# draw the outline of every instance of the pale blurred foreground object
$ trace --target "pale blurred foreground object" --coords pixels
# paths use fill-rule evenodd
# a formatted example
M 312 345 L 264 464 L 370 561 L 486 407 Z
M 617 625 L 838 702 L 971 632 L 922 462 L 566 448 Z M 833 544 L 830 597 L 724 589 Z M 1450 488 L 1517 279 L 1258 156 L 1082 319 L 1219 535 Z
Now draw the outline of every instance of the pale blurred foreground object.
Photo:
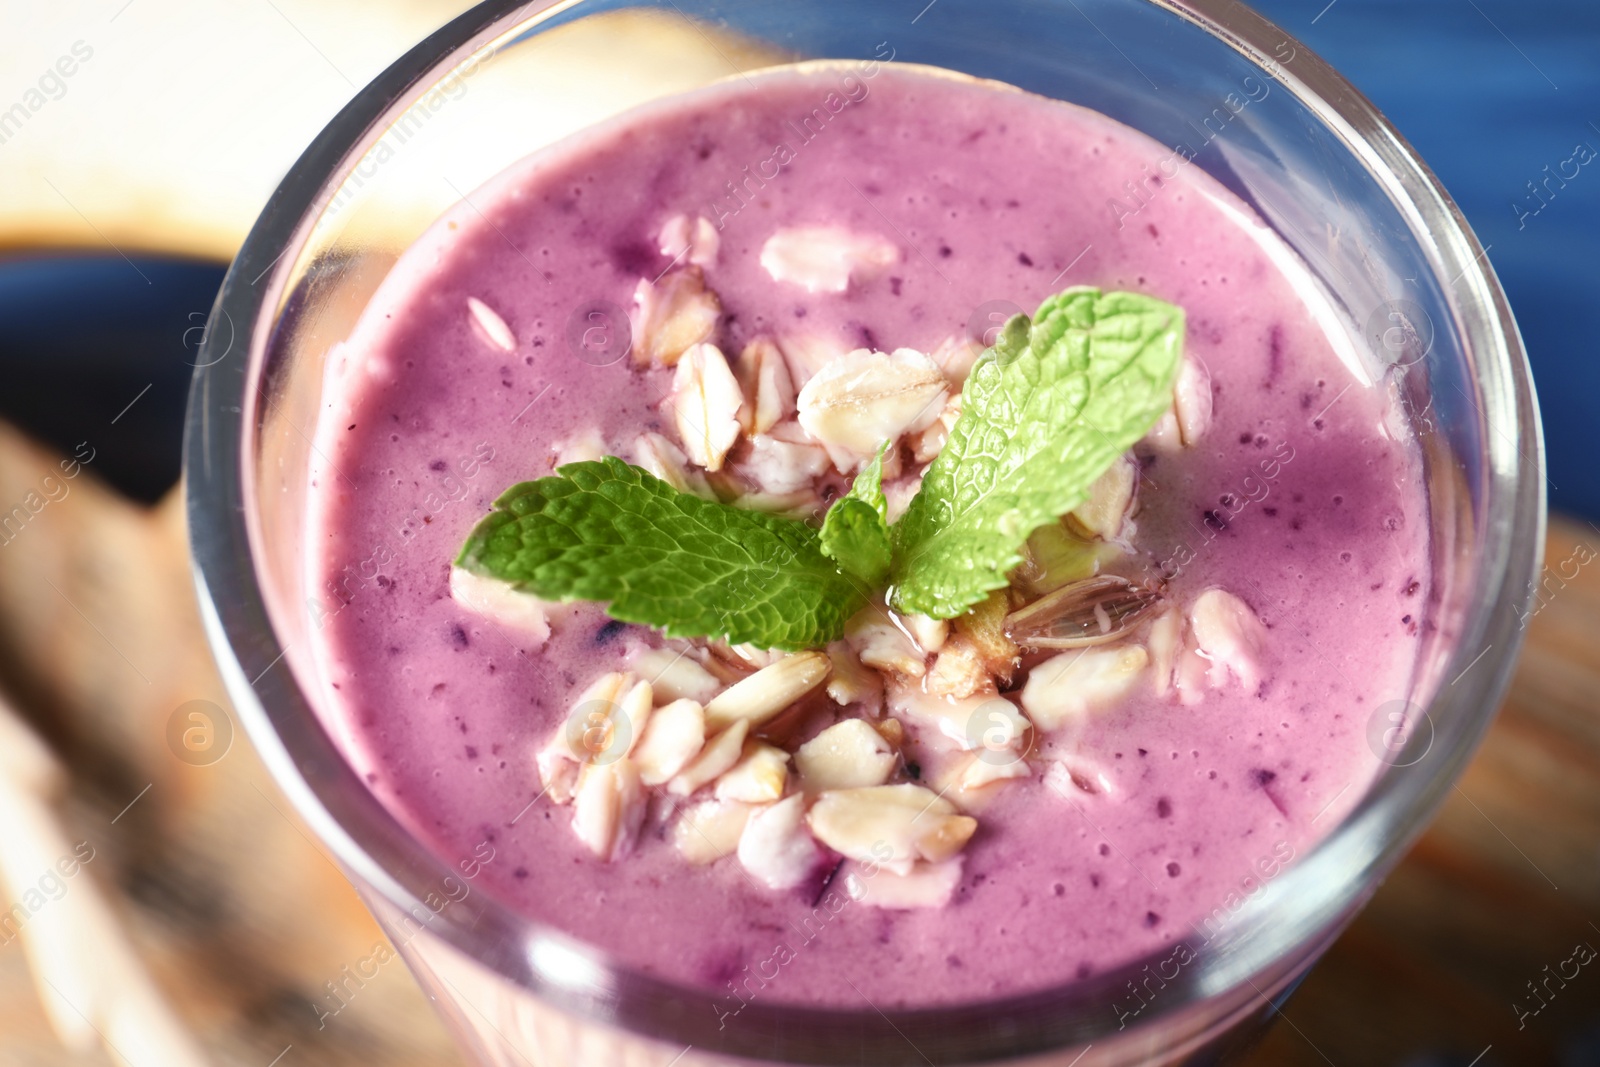
M 180 489 L 150 511 L 129 503 L 97 483 L 92 460 L 73 478 L 64 478 L 59 458 L 0 422 L 0 516 L 26 515 L 0 538 L 0 684 L 60 759 L 6 711 L 0 711 L 0 915 L 43 892 L 44 906 L 29 911 L 15 940 L 0 926 L 0 1062 L 53 1067 L 96 1062 L 142 1067 L 184 1067 L 202 1062 L 180 1027 L 195 1033 L 215 1062 L 265 1065 L 292 1046 L 299 1063 L 359 1063 L 373 1067 L 431 1067 L 459 1062 L 455 1049 L 401 964 L 371 962 L 393 954 L 349 885 L 297 819 L 232 721 L 200 627 L 186 551 Z M 183 739 L 191 707 L 211 707 L 213 751 L 197 750 Z M 40 881 L 80 841 L 93 859 L 69 877 Z M 104 1039 L 116 1052 L 83 1056 L 61 1051 L 44 1024 L 46 1018 L 75 1049 Z M 26 962 L 32 962 L 46 1011 L 29 993 Z M 161 1007 L 163 999 L 175 1008 L 179 1024 Z
M 0 922 L 17 923 L 47 1016 L 64 1046 L 85 1053 L 101 1042 L 131 1067 L 198 1067 L 206 1060 L 154 985 L 91 877 L 77 877 L 69 891 L 53 894 L 61 878 L 76 876 L 94 854 L 87 842 L 72 845 L 51 807 L 65 784 L 64 772 L 49 751 L 0 698 L 0 827 L 0 881 L 19 902 Z M 41 901 L 22 919 L 29 897 Z

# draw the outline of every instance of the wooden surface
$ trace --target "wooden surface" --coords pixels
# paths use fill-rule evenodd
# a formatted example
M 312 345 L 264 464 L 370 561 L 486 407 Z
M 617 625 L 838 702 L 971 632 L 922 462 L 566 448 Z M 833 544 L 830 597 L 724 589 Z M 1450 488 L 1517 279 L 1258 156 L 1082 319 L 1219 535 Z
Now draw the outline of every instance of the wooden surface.
M 65 814 L 74 839 L 92 841 L 97 856 L 79 875 L 107 889 L 159 983 L 219 1064 L 298 1065 L 406 1067 L 460 1062 L 401 965 L 385 966 L 342 1013 L 320 1024 L 316 1003 L 342 967 L 369 956 L 380 935 L 332 864 L 294 817 L 241 735 L 219 762 L 199 768 L 177 760 L 167 738 L 168 718 L 186 700 L 226 701 L 198 629 L 176 496 L 151 512 L 133 507 L 95 483 L 91 463 L 63 499 L 49 503 L 0 553 L 0 684 L 64 757 L 74 772 Z M 1473 1064 L 1581 1065 L 1600 1062 L 1600 965 L 1585 966 L 1519 1029 L 1516 1006 L 1535 1007 L 1526 985 L 1562 968 L 1578 943 L 1600 945 L 1600 657 L 1600 566 L 1590 564 L 1568 582 L 1550 581 L 1509 700 L 1478 757 L 1426 836 L 1300 989 L 1250 1065 Z M 115 1062 L 100 1055 L 74 1058 L 59 1050 L 46 1026 L 16 943 L 0 948 L 0 1064 L 46 1067 Z M 57 459 L 0 426 L 0 500 L 23 499 Z M 1600 548 L 1600 532 L 1586 524 L 1555 520 L 1547 551 L 1553 573 L 1580 546 Z
M 219 1065 L 405 1067 L 461 1063 L 422 997 L 398 963 L 383 967 L 343 1012 L 320 1025 L 316 1003 L 342 968 L 370 956 L 380 935 L 336 869 L 295 819 L 242 736 L 215 765 L 186 765 L 167 746 L 168 719 L 189 699 L 227 704 L 197 625 L 176 498 L 147 513 L 97 486 L 92 466 L 0 551 L 0 686 L 53 744 L 74 772 L 64 814 L 74 838 L 94 842 L 97 857 L 79 874 L 107 890 L 157 981 Z M 1568 582 L 1552 581 L 1504 712 L 1433 827 L 1286 1007 L 1286 1014 L 1248 1061 L 1252 1066 L 1600 1065 L 1600 961 L 1582 968 L 1535 1016 L 1527 983 L 1546 981 L 1580 942 L 1600 946 L 1600 563 L 1586 565 Z M 202 0 L 71 1 L 9 9 L 0 42 L 0 70 L 42 72 L 81 39 L 95 52 L 0 150 L 0 246 L 136 247 L 230 256 L 268 192 L 309 136 L 394 55 L 467 4 L 462 0 L 390 0 L 377 19 L 353 0 L 280 0 L 264 5 L 217 5 Z M 68 1056 L 49 1033 L 16 942 L 0 946 L 0 1067 L 56 1067 L 117 1062 L 106 1055 Z M 0 425 L 0 507 L 21 501 L 57 461 Z M 1600 550 L 1600 530 L 1557 519 L 1547 551 L 1553 570 L 1581 544 Z

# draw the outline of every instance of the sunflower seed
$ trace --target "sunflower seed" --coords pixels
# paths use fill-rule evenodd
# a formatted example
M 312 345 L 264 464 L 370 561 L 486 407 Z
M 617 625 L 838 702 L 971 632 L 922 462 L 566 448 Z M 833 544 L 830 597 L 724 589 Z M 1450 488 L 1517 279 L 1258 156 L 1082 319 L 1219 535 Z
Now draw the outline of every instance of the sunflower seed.
M 1067 649 L 1107 643 L 1122 637 L 1162 602 L 1158 591 L 1113 575 L 1104 575 L 1071 583 L 1006 617 L 1003 632 L 1019 646 L 1031 649 Z

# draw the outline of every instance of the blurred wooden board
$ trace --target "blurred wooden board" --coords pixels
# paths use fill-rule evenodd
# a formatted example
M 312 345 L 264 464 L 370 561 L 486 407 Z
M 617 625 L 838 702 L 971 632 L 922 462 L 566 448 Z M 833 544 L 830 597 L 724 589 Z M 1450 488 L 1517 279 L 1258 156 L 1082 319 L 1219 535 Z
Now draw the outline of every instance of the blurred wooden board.
M 66 757 L 74 772 L 68 824 L 99 853 L 82 874 L 109 889 L 163 988 L 219 1062 L 264 1065 L 287 1049 L 282 1065 L 404 1067 L 461 1062 L 401 964 L 386 965 L 338 1015 L 322 1021 L 316 1006 L 342 969 L 370 956 L 381 936 L 337 870 L 292 814 L 241 734 L 218 763 L 195 767 L 176 758 L 167 739 L 168 719 L 185 700 L 227 702 L 198 629 L 177 495 L 150 512 L 130 505 L 95 483 L 92 462 L 0 549 L 0 683 Z M 1525 983 L 1543 980 L 1583 942 L 1600 947 L 1600 831 L 1600 564 L 1552 577 L 1505 710 L 1434 826 L 1287 1006 L 1287 1014 L 1248 1062 L 1253 1065 L 1460 1064 L 1490 1064 L 1570 1065 L 1600 1062 L 1600 967 L 1586 967 L 1519 1030 L 1514 1005 L 1534 1006 Z M 55 1048 L 15 943 L 0 948 L 0 1064 L 54 1067 L 103 1061 L 70 1058 Z M 23 500 L 60 461 L 0 425 L 0 501 Z M 1579 545 L 1600 547 L 1600 530 L 1560 518 L 1552 523 L 1547 554 L 1553 576 Z
M 1249 1061 L 1252 1067 L 1374 1064 L 1427 1065 L 1511 1065 L 1578 1067 L 1600 1064 L 1600 965 L 1564 965 L 1580 943 L 1600 949 L 1600 530 L 1590 523 L 1553 517 L 1547 541 L 1544 606 L 1533 619 L 1509 697 L 1480 751 L 1426 835 L 1285 1007 L 1290 1025 L 1278 1024 Z M 1530 981 L 1540 988 L 1546 1007 L 1529 990 Z M 1564 983 L 1552 973 L 1578 974 Z
M 74 767 L 68 824 L 98 852 L 83 873 L 109 890 L 158 980 L 219 1063 L 395 1067 L 461 1063 L 409 976 L 394 962 L 365 984 L 347 1009 L 319 1026 L 318 1001 L 343 968 L 369 956 L 380 935 L 335 867 L 292 815 L 242 736 L 218 763 L 196 768 L 177 759 L 167 745 L 167 719 L 188 699 L 227 704 L 197 625 L 176 497 L 146 513 L 97 486 L 92 464 L 0 551 L 0 682 Z M 1600 566 L 1559 569 L 1578 545 L 1600 550 L 1600 530 L 1557 519 L 1546 552 L 1554 575 L 1503 714 L 1434 826 L 1286 1007 L 1286 1016 L 1248 1061 L 1252 1065 L 1600 1065 L 1600 967 L 1586 966 L 1535 1015 L 1527 982 L 1543 982 L 1583 942 L 1600 945 Z M 97 246 L 230 256 L 283 171 L 335 110 L 403 49 L 467 6 L 466 0 L 390 0 L 381 4 L 292 0 L 238 6 L 195 0 L 11 5 L 0 38 L 0 68 L 17 73 L 14 103 L 81 40 L 92 51 L 0 145 L 0 247 Z M 54 1067 L 111 1061 L 67 1057 L 47 1030 L 16 943 L 0 946 L 0 1067 Z M 22 501 L 59 462 L 0 426 L 0 506 Z M 640 69 L 638 80 L 725 74 L 709 59 L 691 70 Z

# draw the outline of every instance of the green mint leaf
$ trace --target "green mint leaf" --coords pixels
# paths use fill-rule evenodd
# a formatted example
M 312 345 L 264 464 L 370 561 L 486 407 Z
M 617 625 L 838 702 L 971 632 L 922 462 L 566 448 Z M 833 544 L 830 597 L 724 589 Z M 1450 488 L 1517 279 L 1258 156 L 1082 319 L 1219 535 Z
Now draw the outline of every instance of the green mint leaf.
M 881 488 L 883 459 L 887 449 L 887 443 L 856 477 L 849 492 L 838 500 L 826 514 L 820 535 L 820 547 L 823 554 L 837 562 L 841 568 L 873 588 L 880 586 L 891 569 L 891 546 L 887 520 L 887 503 Z
M 653 626 L 674 637 L 710 637 L 792 651 L 820 647 L 841 637 L 845 623 L 865 602 L 866 592 L 821 554 L 819 533 L 805 523 L 721 504 L 678 491 L 639 468 L 611 458 L 562 466 L 554 476 L 512 486 L 494 502 L 493 509 L 471 532 L 456 562 L 473 572 L 506 581 L 526 592 L 551 601 L 586 600 L 604 602 L 612 619 Z
M 1148 296 L 1076 286 L 1044 301 L 1032 323 L 1016 315 L 973 369 L 962 394 L 962 412 L 906 513 L 892 529 L 895 557 L 890 600 L 897 610 L 951 618 L 1007 583 L 1007 574 L 1021 559 L 1019 549 L 1032 532 L 1082 504 L 1093 481 L 1152 427 L 1172 402 L 1172 389 L 1181 363 L 1185 321 L 1182 309 Z

